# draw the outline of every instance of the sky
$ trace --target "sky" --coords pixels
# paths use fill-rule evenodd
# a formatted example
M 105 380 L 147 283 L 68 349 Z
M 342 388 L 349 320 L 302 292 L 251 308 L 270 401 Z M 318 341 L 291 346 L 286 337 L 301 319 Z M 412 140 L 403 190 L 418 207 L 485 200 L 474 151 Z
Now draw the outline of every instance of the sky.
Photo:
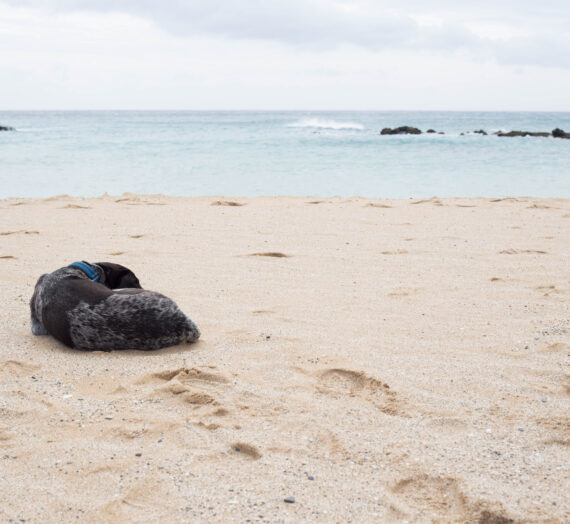
M 313 110 L 487 110 L 570 111 L 570 0 L 243 0 L 0 0 L 0 110 L 72 109 Z

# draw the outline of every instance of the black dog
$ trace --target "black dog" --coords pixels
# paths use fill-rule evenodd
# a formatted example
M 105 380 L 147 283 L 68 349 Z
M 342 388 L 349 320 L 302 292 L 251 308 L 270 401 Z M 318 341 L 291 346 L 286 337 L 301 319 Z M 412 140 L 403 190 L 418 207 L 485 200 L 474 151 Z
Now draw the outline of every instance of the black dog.
M 41 276 L 36 284 L 34 293 L 30 302 L 31 316 L 31 330 L 34 335 L 50 335 L 70 347 L 85 350 L 97 350 L 130 349 L 149 350 L 196 341 L 200 335 L 198 327 L 178 307 L 171 299 L 159 293 L 142 289 L 138 279 L 130 269 L 120 265 L 108 262 L 92 264 L 85 262 L 75 262 L 69 266 Z

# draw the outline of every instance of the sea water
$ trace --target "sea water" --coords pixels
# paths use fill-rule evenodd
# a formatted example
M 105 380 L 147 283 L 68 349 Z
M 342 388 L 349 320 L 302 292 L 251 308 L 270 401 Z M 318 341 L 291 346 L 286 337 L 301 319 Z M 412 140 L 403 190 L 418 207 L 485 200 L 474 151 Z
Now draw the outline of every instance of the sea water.
M 15 132 L 0 132 L 0 197 L 44 197 L 65 193 L 76 196 L 93 196 L 126 192 L 197 196 L 202 195 L 250 196 L 265 195 L 332 195 L 389 198 L 475 196 L 492 197 L 510 196 L 570 197 L 570 140 L 550 138 L 501 138 L 491 133 L 501 130 L 551 131 L 557 127 L 570 132 L 570 113 L 488 112 L 434 112 L 310 111 L 288 112 L 264 111 L 5 111 L 0 113 L 0 124 L 16 128 Z M 380 136 L 382 127 L 417 126 L 425 132 L 421 135 Z M 425 134 L 429 128 L 446 134 Z M 487 137 L 473 132 L 480 129 L 487 131 Z

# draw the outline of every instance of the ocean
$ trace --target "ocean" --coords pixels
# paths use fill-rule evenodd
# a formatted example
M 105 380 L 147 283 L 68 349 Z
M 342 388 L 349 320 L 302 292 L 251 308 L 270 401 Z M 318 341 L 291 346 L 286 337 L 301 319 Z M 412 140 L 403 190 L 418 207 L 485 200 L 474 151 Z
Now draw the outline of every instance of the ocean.
M 64 193 L 76 196 L 94 196 L 127 192 L 193 196 L 210 195 L 242 196 L 279 195 L 359 196 L 381 198 L 545 196 L 570 198 L 570 140 L 549 138 L 501 138 L 491 134 L 499 130 L 550 131 L 558 127 L 570 132 L 570 113 L 526 112 L 461 112 L 297 111 L 2 111 L 0 115 L 0 125 L 16 127 L 16 132 L 0 132 L 0 197 L 46 197 Z M 380 136 L 382 127 L 417 126 L 424 131 L 431 128 L 446 134 Z M 480 129 L 488 131 L 488 137 L 472 132 Z

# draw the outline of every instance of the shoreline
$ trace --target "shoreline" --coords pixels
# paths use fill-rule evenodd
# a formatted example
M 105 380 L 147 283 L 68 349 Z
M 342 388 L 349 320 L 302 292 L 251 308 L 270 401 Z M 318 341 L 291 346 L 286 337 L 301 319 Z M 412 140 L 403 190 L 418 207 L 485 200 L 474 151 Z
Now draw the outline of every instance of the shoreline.
M 180 197 L 126 194 L 84 198 L 61 195 L 43 199 L 13 197 L 0 200 L 0 290 L 5 301 L 0 317 L 0 448 L 3 467 L 1 517 L 37 521 L 192 520 L 349 521 L 467 521 L 570 520 L 570 505 L 565 488 L 570 477 L 568 355 L 570 351 L 570 198 L 489 198 L 372 199 L 361 197 Z M 79 259 L 117 262 L 133 269 L 144 287 L 169 295 L 199 326 L 203 335 L 198 344 L 149 352 L 86 353 L 67 349 L 50 338 L 30 334 L 28 302 L 38 276 Z
M 126 191 L 121 193 L 113 194 L 107 192 L 93 196 L 84 196 L 62 193 L 43 197 L 23 196 L 8 196 L 0 198 L 0 202 L 31 201 L 88 200 L 106 200 L 129 199 L 138 200 L 146 198 L 165 199 L 179 199 L 196 200 L 209 199 L 221 201 L 266 199 L 305 199 L 340 200 L 351 201 L 355 200 L 370 201 L 387 201 L 405 203 L 412 201 L 430 201 L 435 200 L 446 201 L 465 200 L 486 201 L 490 202 L 526 200 L 555 200 L 568 201 L 570 197 L 562 197 L 554 196 L 544 197 L 527 194 L 523 195 L 492 196 L 488 195 L 480 196 L 465 196 L 459 195 L 442 197 L 435 194 L 429 197 L 404 197 L 400 198 L 382 197 L 373 197 L 356 194 L 347 196 L 336 194 L 318 194 L 296 195 L 287 194 L 271 195 L 260 195 L 250 196 L 241 194 L 172 195 L 164 193 L 145 193 Z

